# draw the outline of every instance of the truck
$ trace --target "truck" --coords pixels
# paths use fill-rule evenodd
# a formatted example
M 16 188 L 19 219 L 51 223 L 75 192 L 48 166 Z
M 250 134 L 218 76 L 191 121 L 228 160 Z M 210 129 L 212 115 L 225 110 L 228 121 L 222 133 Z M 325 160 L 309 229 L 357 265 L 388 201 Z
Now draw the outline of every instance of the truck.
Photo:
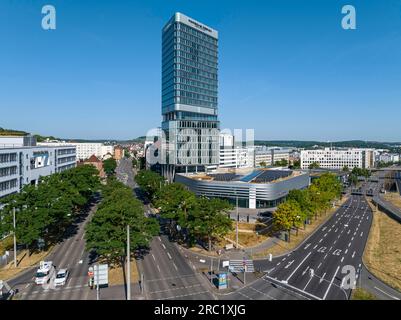
M 39 267 L 36 272 L 35 279 L 35 283 L 39 285 L 42 284 L 48 283 L 55 273 L 55 266 L 54 266 L 52 261 L 41 261 Z

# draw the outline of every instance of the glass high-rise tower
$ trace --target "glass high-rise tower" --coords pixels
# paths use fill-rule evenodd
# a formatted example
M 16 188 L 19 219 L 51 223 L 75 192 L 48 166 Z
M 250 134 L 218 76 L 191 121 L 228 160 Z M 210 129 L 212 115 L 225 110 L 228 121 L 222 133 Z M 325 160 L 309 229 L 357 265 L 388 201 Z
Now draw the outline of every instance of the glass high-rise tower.
M 175 171 L 185 171 L 202 170 L 205 166 L 219 164 L 219 138 L 218 103 L 218 32 L 207 26 L 195 20 L 180 13 L 175 13 L 162 30 L 162 113 L 163 117 L 162 128 L 166 141 L 164 154 L 165 164 L 175 165 Z

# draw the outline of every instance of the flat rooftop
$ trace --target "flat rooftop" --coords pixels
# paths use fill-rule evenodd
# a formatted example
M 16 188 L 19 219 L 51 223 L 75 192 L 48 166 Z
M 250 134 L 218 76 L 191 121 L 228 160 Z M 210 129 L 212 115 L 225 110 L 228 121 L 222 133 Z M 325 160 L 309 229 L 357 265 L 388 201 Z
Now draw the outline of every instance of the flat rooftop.
M 261 168 L 246 168 L 244 169 L 219 169 L 215 171 L 207 173 L 195 173 L 181 174 L 187 177 L 196 180 L 210 181 L 221 182 L 232 182 L 255 183 L 273 183 L 291 178 L 297 176 L 304 174 L 304 172 L 299 171 L 295 171 L 287 169 Z

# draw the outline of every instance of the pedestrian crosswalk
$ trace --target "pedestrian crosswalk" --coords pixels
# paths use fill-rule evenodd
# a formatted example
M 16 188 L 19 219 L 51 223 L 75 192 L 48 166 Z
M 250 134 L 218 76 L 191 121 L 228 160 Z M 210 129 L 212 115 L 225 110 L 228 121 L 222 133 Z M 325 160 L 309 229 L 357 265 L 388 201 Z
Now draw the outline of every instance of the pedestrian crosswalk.
M 253 272 L 255 271 L 254 268 L 253 260 L 230 260 L 229 269 L 233 272 L 244 272 L 244 267 L 246 272 Z

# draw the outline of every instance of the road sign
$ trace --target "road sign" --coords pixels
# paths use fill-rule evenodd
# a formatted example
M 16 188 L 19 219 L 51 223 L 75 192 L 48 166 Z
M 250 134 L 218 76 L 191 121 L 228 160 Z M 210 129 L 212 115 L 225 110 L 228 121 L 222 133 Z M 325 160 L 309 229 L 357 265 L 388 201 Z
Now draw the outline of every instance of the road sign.
M 94 278 L 94 285 L 97 285 L 99 280 L 99 285 L 108 285 L 108 264 L 103 264 L 99 265 L 95 265 L 93 268 Z

